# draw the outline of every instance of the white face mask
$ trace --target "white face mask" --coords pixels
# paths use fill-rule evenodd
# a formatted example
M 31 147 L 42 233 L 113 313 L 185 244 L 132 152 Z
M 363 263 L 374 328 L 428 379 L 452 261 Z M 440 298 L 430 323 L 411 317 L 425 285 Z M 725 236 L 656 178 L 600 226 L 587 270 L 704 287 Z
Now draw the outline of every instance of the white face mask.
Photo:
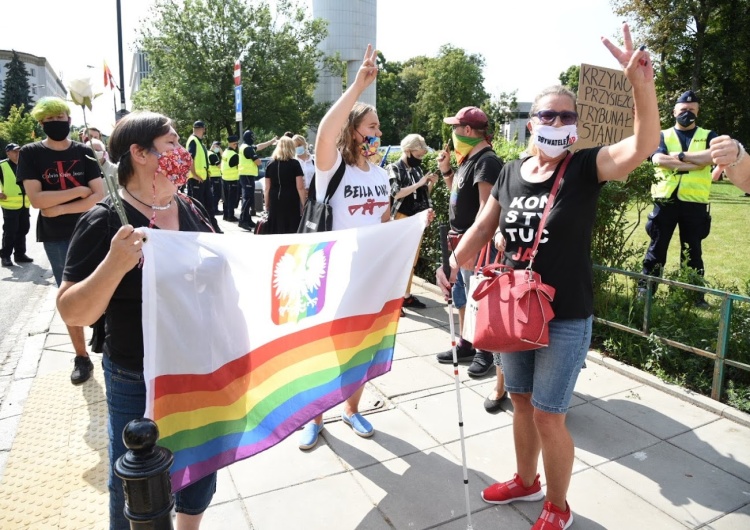
M 100 161 L 102 161 L 106 159 L 106 154 L 104 151 L 96 150 L 94 151 L 96 158 Z
M 564 125 L 560 127 L 555 127 L 548 125 L 536 125 L 533 130 L 533 142 L 547 157 L 556 158 L 564 153 L 564 151 L 575 143 L 577 139 L 577 126 L 575 125 Z

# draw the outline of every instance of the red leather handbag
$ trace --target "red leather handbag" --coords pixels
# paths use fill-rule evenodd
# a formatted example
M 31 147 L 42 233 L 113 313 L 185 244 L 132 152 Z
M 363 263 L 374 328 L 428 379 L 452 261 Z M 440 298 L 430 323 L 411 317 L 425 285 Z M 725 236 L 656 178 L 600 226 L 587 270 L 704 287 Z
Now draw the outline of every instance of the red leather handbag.
M 549 323 L 555 316 L 551 305 L 554 298 L 555 288 L 543 283 L 540 275 L 532 269 L 533 263 L 548 214 L 553 204 L 565 170 L 572 155 L 568 154 L 560 166 L 537 230 L 528 267 L 524 269 L 514 269 L 508 266 L 499 264 L 491 264 L 482 268 L 482 274 L 488 278 L 479 284 L 473 294 L 473 298 L 478 302 L 478 307 L 473 345 L 477 348 L 488 351 L 505 353 L 529 350 L 549 346 Z

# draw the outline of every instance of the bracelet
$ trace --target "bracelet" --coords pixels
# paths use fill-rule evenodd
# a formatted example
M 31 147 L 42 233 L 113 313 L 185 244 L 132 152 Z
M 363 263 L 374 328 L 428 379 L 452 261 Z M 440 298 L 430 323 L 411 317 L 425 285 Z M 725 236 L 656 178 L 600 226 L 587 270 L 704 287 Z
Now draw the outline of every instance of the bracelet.
M 444 177 L 448 177 L 453 175 L 454 173 L 454 171 L 452 167 L 447 172 L 443 172 L 441 169 L 441 175 Z
M 737 145 L 738 149 L 738 154 L 736 160 L 732 163 L 727 166 L 727 167 L 732 168 L 736 166 L 742 161 L 746 154 L 744 147 L 738 140 L 734 140 Z

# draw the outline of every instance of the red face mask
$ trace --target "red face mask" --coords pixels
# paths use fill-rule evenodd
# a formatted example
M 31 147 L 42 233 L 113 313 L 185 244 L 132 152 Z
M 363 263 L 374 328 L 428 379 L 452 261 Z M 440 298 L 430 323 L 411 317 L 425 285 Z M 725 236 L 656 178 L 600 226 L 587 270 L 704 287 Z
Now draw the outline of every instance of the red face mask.
M 176 149 L 159 153 L 152 149 L 151 151 L 157 155 L 159 163 L 159 171 L 165 174 L 168 180 L 178 187 L 184 185 L 187 181 L 187 177 L 193 162 L 193 160 L 189 152 L 180 145 Z

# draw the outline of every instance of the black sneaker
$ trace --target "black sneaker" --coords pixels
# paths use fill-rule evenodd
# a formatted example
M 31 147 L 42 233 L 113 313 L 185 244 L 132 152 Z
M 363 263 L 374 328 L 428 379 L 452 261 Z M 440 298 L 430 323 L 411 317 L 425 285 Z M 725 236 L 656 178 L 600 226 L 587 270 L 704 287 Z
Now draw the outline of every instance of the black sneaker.
M 10 258 L 1 258 L 0 261 L 2 267 L 13 267 L 14 265 Z
M 32 263 L 34 260 L 30 257 L 25 254 L 15 254 L 14 258 L 16 263 Z
M 403 306 L 404 308 L 417 309 L 423 309 L 427 307 L 424 303 L 412 295 L 407 296 L 409 297 L 404 297 Z
M 457 348 L 457 358 L 458 362 L 464 362 L 472 360 L 475 356 L 476 351 L 472 348 L 461 347 L 460 344 Z M 448 350 L 448 351 L 437 354 L 436 357 L 439 363 L 445 364 L 449 364 L 453 363 L 453 354 L 452 350 Z
M 74 369 L 71 375 L 71 381 L 75 386 L 83 383 L 89 379 L 94 368 L 94 366 L 89 357 L 76 356 L 74 360 Z
M 468 367 L 467 372 L 470 377 L 476 378 L 486 376 L 494 366 L 492 353 L 479 350 L 477 350 L 471 365 Z

